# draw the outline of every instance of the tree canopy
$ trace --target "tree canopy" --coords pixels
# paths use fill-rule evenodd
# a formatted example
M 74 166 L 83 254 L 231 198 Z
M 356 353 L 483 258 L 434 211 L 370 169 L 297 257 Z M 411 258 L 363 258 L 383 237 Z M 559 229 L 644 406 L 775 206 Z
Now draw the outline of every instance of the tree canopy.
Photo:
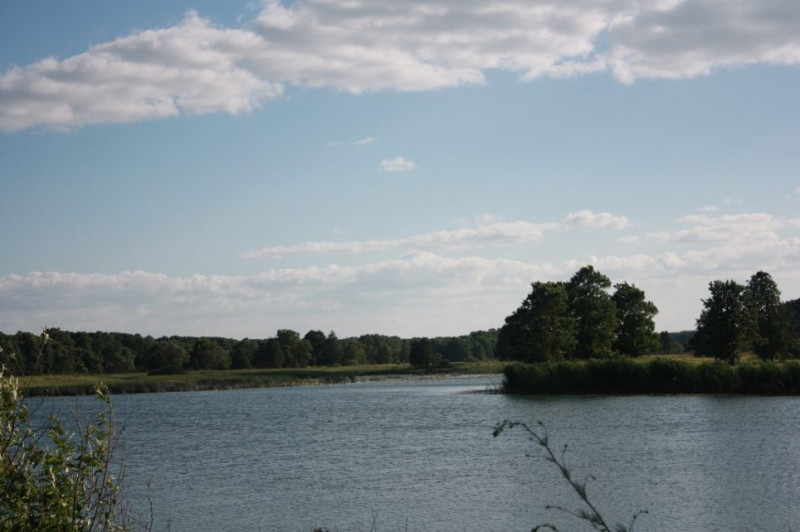
M 661 346 L 653 320 L 657 312 L 655 305 L 646 300 L 643 290 L 627 283 L 616 284 L 613 297 L 608 292 L 612 281 L 589 265 L 577 271 L 568 282 L 533 282 L 531 291 L 522 303 L 506 320 L 499 333 L 497 351 L 500 358 L 511 360 L 540 361 L 571 359 L 604 358 L 616 353 L 631 356 L 657 351 Z
M 762 358 L 771 360 L 788 356 L 797 349 L 797 336 L 791 305 L 781 302 L 778 286 L 767 272 L 759 271 L 750 278 L 746 286 L 731 280 L 724 281 L 716 280 L 709 284 L 710 298 L 703 300 L 704 307 L 697 321 L 697 332 L 693 338 L 691 347 L 697 354 L 707 354 L 734 364 L 742 352 L 751 350 Z

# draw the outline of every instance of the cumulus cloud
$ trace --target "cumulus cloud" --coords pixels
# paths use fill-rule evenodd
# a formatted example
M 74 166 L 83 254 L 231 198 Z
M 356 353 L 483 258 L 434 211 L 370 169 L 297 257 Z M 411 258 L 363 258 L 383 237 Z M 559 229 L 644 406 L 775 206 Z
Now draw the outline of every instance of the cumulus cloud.
M 283 87 L 256 74 L 243 65 L 244 60 L 258 44 L 259 38 L 251 32 L 215 28 L 191 11 L 180 24 L 166 29 L 150 30 L 91 47 L 88 52 L 59 61 L 52 56 L 24 68 L 13 67 L 0 77 L 0 129 L 15 130 L 40 125 L 56 128 L 71 128 L 93 123 L 128 122 L 177 116 L 180 112 L 199 114 L 222 111 L 232 114 L 247 113 L 260 106 L 262 101 L 278 97 L 283 93 Z
M 416 166 L 414 161 L 409 160 L 402 156 L 399 156 L 392 159 L 382 159 L 379 170 L 389 172 L 403 172 L 415 170 Z
M 615 216 L 608 212 L 595 213 L 590 210 L 583 210 L 575 212 L 569 212 L 564 222 L 568 226 L 577 226 L 592 229 L 607 229 L 618 230 L 626 228 L 632 225 L 629 219 L 624 216 Z
M 326 253 L 358 253 L 392 249 L 443 250 L 460 250 L 482 248 L 489 246 L 508 245 L 541 240 L 547 232 L 558 230 L 561 226 L 556 223 L 534 223 L 525 221 L 505 222 L 484 215 L 478 218 L 473 226 L 450 230 L 441 230 L 398 239 L 369 240 L 338 242 L 309 242 L 286 246 L 268 247 L 248 252 L 243 255 L 248 258 L 278 258 L 295 255 Z
M 796 2 L 780 0 L 749 1 L 703 0 L 669 1 L 654 0 L 636 3 L 632 10 L 619 12 L 608 29 L 610 46 L 607 58 L 610 68 L 619 80 L 628 84 L 638 78 L 680 78 L 707 74 L 719 68 L 752 64 L 790 65 L 800 63 L 800 5 Z
M 632 3 L 626 0 L 559 2 L 554 0 L 494 2 L 489 0 L 435 0 L 331 2 L 327 0 L 302 0 L 289 4 L 268 0 L 254 20 L 239 28 L 219 28 L 192 11 L 179 24 L 167 28 L 146 30 L 89 48 L 85 53 L 63 59 L 52 57 L 23 67 L 13 67 L 0 75 L 0 130 L 18 130 L 32 127 L 71 128 L 99 122 L 126 122 L 208 112 L 246 113 L 283 94 L 287 86 L 332 89 L 356 94 L 383 90 L 422 91 L 485 83 L 487 70 L 504 70 L 518 73 L 525 81 L 542 76 L 569 77 L 607 71 L 626 84 L 641 78 L 679 78 L 707 74 L 723 67 L 754 64 L 800 64 L 800 4 L 789 0 L 725 0 L 647 1 Z

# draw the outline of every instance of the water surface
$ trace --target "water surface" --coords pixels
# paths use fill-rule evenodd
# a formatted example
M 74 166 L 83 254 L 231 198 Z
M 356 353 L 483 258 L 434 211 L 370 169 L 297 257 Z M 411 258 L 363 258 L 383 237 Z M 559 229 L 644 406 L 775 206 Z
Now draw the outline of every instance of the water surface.
M 549 503 L 579 509 L 579 502 L 541 451 L 517 429 L 493 439 L 492 428 L 503 419 L 544 422 L 556 447 L 569 443 L 567 458 L 577 476 L 594 475 L 589 494 L 610 519 L 626 523 L 637 510 L 648 509 L 637 525 L 638 530 L 766 531 L 800 529 L 800 429 L 800 399 L 784 397 L 639 396 L 625 397 L 521 397 L 463 392 L 484 390 L 497 379 L 472 378 L 406 382 L 362 383 L 329 386 L 131 395 L 114 397 L 118 421 L 123 424 L 129 500 L 140 513 L 146 513 L 149 480 L 157 523 L 172 519 L 172 531 L 267 530 L 371 530 L 374 518 L 378 530 L 528 531 L 535 525 L 551 521 L 566 529 L 581 529 L 573 519 L 545 508 Z

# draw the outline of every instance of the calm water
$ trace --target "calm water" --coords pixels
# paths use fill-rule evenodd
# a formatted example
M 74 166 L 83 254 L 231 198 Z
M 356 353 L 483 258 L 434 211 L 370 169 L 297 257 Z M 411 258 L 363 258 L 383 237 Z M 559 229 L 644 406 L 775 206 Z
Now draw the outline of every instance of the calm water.
M 115 396 L 118 423 L 123 424 L 129 499 L 144 514 L 149 479 L 157 522 L 172 518 L 172 531 L 268 530 L 307 531 L 316 526 L 342 531 L 370 529 L 375 518 L 378 530 L 522 531 L 547 521 L 581 531 L 572 518 L 544 508 L 549 503 L 578 509 L 577 501 L 542 453 L 517 430 L 493 439 L 492 427 L 504 418 L 545 422 L 557 447 L 569 443 L 568 460 L 579 477 L 594 475 L 589 494 L 611 520 L 626 522 L 638 509 L 650 510 L 636 525 L 641 531 L 783 531 L 800 528 L 800 399 L 747 397 L 571 397 L 525 398 L 463 392 L 485 389 L 492 379 L 456 379 L 431 381 L 351 384 L 334 386 Z

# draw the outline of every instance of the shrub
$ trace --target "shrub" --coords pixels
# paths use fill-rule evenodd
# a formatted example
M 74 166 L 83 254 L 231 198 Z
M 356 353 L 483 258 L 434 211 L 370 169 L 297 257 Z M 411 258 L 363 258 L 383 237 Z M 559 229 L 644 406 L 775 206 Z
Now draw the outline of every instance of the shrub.
M 696 368 L 696 391 L 700 393 L 708 393 L 712 394 L 725 393 L 734 393 L 740 389 L 739 377 L 734 367 L 729 364 L 719 361 L 701 364 Z
M 15 531 L 108 531 L 125 530 L 117 521 L 120 483 L 112 466 L 114 437 L 113 414 L 109 397 L 102 386 L 96 389 L 96 395 L 107 407 L 106 413 L 98 415 L 98 424 L 79 425 L 76 434 L 65 431 L 59 418 L 51 414 L 43 428 L 34 428 L 31 424 L 28 408 L 20 395 L 17 378 L 6 375 L 3 367 L 0 371 L 0 511 L 0 530 Z

